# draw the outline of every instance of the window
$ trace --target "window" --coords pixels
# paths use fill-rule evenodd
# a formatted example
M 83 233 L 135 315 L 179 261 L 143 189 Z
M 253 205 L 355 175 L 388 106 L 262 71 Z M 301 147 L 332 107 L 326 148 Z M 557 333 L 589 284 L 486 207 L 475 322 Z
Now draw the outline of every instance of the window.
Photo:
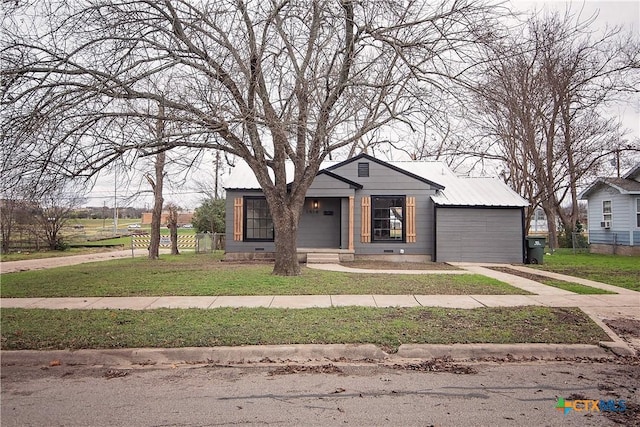
M 611 201 L 603 201 L 602 204 L 602 220 L 605 222 L 611 222 L 612 218 L 612 206 Z
M 636 201 L 636 227 L 639 227 L 640 229 L 640 198 L 637 198 Z
M 373 241 L 391 241 L 404 242 L 405 237 L 404 214 L 405 198 L 397 196 L 378 196 L 372 198 L 372 215 Z
M 369 163 L 358 163 L 358 177 L 369 177 Z
M 245 240 L 262 241 L 273 241 L 274 239 L 273 221 L 265 198 L 251 198 L 247 197 L 245 200 L 245 224 L 244 228 L 245 232 Z

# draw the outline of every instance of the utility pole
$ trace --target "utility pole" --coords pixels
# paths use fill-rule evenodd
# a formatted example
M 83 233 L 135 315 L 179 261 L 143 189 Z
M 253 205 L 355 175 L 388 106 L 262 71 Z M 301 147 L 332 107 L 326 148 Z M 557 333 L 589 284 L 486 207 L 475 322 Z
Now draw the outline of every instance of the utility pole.
M 214 189 L 215 193 L 214 195 L 214 199 L 218 200 L 218 184 L 219 176 L 220 156 L 220 152 L 216 151 L 215 172 L 215 178 Z
M 114 217 L 113 234 L 115 235 L 117 234 L 118 220 L 118 216 L 117 212 L 118 208 L 117 203 L 117 169 L 115 169 L 114 172 Z

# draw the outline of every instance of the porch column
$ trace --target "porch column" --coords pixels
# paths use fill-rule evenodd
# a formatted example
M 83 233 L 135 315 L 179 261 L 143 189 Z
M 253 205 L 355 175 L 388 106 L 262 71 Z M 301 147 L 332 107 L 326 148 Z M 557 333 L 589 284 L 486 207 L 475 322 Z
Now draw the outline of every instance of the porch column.
M 349 196 L 349 212 L 348 235 L 348 249 L 353 252 L 354 249 L 354 202 L 355 196 Z

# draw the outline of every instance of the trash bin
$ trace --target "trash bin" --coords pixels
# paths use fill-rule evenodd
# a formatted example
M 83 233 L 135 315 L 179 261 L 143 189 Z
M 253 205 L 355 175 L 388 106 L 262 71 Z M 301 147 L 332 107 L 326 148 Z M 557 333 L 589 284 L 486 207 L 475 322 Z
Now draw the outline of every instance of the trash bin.
M 526 237 L 527 245 L 527 256 L 526 258 L 527 264 L 543 264 L 544 249 L 546 242 L 546 237 L 528 236 Z

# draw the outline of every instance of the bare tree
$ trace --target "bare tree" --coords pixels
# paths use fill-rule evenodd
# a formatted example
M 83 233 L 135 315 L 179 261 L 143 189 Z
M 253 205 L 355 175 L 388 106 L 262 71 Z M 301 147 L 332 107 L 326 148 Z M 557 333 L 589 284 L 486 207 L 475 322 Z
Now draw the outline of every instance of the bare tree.
M 524 28 L 519 28 L 506 40 L 494 45 L 487 53 L 487 64 L 477 85 L 473 85 L 476 114 L 472 116 L 482 132 L 484 143 L 476 148 L 478 156 L 496 158 L 505 164 L 504 178 L 518 191 L 529 199 L 532 207 L 541 206 L 547 216 L 551 247 L 557 247 L 557 218 L 561 219 L 565 232 L 571 232 L 578 219 L 579 210 L 577 189 L 580 184 L 599 173 L 618 146 L 615 142 L 621 139 L 619 128 L 613 120 L 605 118 L 603 109 L 623 92 L 637 91 L 640 51 L 631 54 L 639 39 L 624 33 L 618 28 L 610 29 L 598 38 L 588 32 L 589 21 L 581 22 L 569 10 L 563 15 L 557 13 L 539 17 L 531 17 Z M 568 200 L 572 207 L 568 212 L 560 208 Z
M 299 275 L 296 248 L 298 222 L 306 193 L 322 162 L 331 152 L 352 146 L 376 130 L 399 122 L 410 122 L 419 100 L 442 87 L 474 53 L 473 46 L 491 40 L 493 20 L 501 8 L 474 0 L 407 1 L 307 1 L 133 0 L 126 2 L 87 0 L 59 3 L 53 9 L 45 0 L 29 7 L 30 16 L 36 16 L 33 25 L 15 25 L 4 36 L 4 54 L 25 59 L 2 71 L 3 78 L 13 81 L 7 96 L 13 106 L 12 122 L 24 127 L 44 116 L 53 123 L 42 138 L 47 155 L 34 155 L 33 164 L 44 170 L 53 170 L 77 176 L 92 174 L 132 149 L 144 156 L 179 146 L 223 151 L 247 161 L 262 188 L 274 220 L 276 257 L 274 274 Z M 149 116 L 147 105 L 162 102 L 166 110 L 160 119 L 173 124 L 162 140 L 144 141 L 119 136 L 112 129 L 113 122 L 123 115 Z M 285 176 L 285 162 L 294 164 L 293 176 Z
M 50 250 L 61 250 L 65 248 L 65 243 L 61 231 L 71 218 L 73 211 L 81 205 L 85 199 L 76 192 L 72 192 L 64 190 L 51 191 L 42 196 L 38 202 L 38 207 L 35 213 L 35 217 L 39 232 L 44 238 L 47 243 Z
M 173 203 L 168 203 L 166 207 L 167 213 L 167 226 L 170 232 L 171 250 L 171 255 L 179 255 L 178 242 L 178 219 L 179 213 L 181 209 L 177 204 Z
M 166 157 L 166 152 L 162 151 L 156 154 L 155 167 L 155 177 L 153 177 L 149 174 L 146 174 L 145 176 L 153 190 L 154 198 L 154 204 L 152 210 L 152 216 L 149 251 L 149 259 L 159 259 L 160 234 L 162 213 L 164 202 L 163 192 L 164 174 L 165 161 Z

